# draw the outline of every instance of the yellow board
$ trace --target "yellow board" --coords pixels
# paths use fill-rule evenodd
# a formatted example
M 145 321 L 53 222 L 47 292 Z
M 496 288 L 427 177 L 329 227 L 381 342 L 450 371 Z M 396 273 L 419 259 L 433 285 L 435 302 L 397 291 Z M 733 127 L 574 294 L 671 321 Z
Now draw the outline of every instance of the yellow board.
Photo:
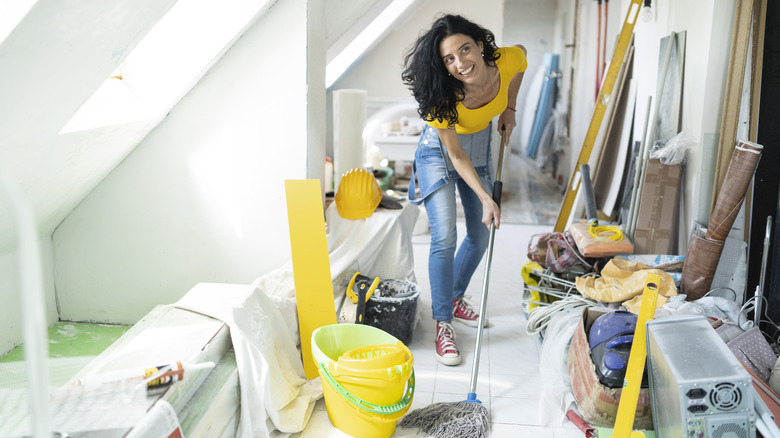
M 639 431 L 632 431 L 646 359 L 646 322 L 653 319 L 658 295 L 658 288 L 661 278 L 658 274 L 648 272 L 645 286 L 643 291 L 641 304 L 628 362 L 624 385 L 621 394 L 612 438 L 633 438 L 645 436 Z
M 318 378 L 318 368 L 311 350 L 311 337 L 314 330 L 320 327 L 337 323 L 329 261 L 326 232 L 320 185 L 320 180 L 285 180 L 293 269 L 303 363 L 306 379 Z

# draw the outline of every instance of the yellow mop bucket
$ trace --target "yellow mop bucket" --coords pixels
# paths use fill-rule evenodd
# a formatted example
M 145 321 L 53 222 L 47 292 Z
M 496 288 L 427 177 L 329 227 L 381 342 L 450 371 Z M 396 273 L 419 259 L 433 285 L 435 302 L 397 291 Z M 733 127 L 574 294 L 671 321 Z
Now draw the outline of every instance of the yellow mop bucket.
M 397 422 L 408 410 L 413 399 L 414 387 L 413 358 L 411 353 L 403 343 L 383 330 L 370 326 L 358 324 L 336 324 L 318 328 L 312 335 L 312 354 L 317 361 L 329 418 L 335 427 L 352 436 L 363 438 L 389 438 L 394 432 Z

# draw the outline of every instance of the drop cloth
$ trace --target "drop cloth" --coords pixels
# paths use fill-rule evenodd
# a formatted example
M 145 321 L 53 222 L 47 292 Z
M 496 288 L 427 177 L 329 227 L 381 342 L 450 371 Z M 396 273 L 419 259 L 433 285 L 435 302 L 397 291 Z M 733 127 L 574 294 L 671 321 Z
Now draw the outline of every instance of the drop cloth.
M 277 302 L 252 285 L 239 285 L 200 283 L 194 287 L 173 306 L 222 320 L 230 329 L 230 334 L 236 356 L 240 389 L 240 417 L 237 434 L 238 438 L 285 437 L 303 430 L 311 415 L 315 401 L 322 396 L 322 389 L 319 379 L 305 381 L 301 356 L 283 313 L 277 306 Z
M 339 216 L 334 202 L 326 209 L 327 237 L 331 278 L 333 279 L 334 311 L 340 307 L 345 295 L 345 288 L 341 285 L 344 275 L 356 270 L 367 276 L 410 281 L 415 282 L 413 250 L 411 239 L 416 221 L 419 215 L 419 208 L 404 199 L 401 210 L 391 210 L 379 208 L 367 219 L 354 220 L 344 219 Z M 284 316 L 289 329 L 294 334 L 297 344 L 300 344 L 295 299 L 295 290 L 292 263 L 288 262 L 281 267 L 255 280 L 253 284 L 277 303 Z

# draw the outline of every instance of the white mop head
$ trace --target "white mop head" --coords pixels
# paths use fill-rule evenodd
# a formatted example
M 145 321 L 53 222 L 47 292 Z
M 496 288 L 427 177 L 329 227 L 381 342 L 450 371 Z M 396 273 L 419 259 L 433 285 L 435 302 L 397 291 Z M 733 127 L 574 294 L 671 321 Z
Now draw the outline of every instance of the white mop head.
M 489 421 L 487 409 L 481 402 L 444 402 L 432 404 L 423 408 L 410 412 L 397 425 L 404 428 L 418 428 L 432 438 L 461 438 L 465 437 L 486 438 L 489 428 Z

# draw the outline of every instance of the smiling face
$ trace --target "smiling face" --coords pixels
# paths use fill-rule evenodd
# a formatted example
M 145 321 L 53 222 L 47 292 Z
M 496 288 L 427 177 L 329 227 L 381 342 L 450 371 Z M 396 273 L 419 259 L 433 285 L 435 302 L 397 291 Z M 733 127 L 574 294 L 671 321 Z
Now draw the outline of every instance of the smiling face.
M 483 46 L 481 42 L 476 41 L 470 37 L 463 34 L 455 34 L 447 37 L 442 40 L 439 46 L 439 50 L 441 57 L 448 72 L 457 79 L 465 83 L 474 83 L 481 75 L 485 74 L 487 65 L 484 60 L 481 54 Z

